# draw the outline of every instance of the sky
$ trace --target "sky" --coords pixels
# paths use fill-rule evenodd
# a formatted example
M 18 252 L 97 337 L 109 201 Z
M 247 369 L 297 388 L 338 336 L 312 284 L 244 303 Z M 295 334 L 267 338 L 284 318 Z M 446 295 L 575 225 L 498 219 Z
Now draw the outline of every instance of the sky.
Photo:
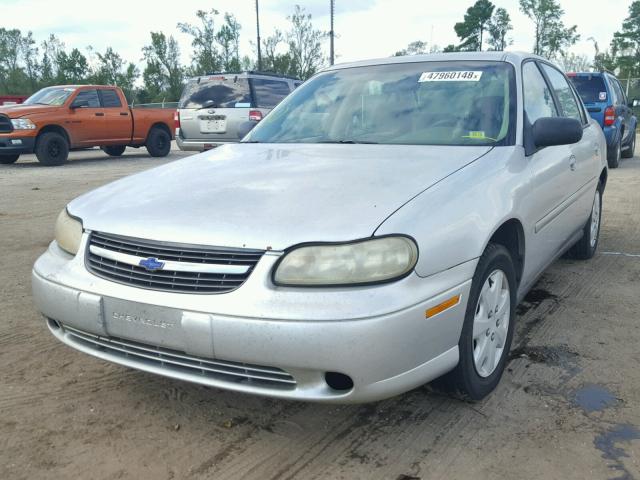
M 100 52 L 111 46 L 127 60 L 142 66 L 142 47 L 150 41 L 149 31 L 161 31 L 178 39 L 184 63 L 189 64 L 191 56 L 190 37 L 178 31 L 176 24 L 180 22 L 196 23 L 195 11 L 213 9 L 234 14 L 242 26 L 241 37 L 241 54 L 254 56 L 251 40 L 255 42 L 256 30 L 255 0 L 185 0 L 173 1 L 151 0 L 111 0 L 107 2 L 90 0 L 0 0 L 0 27 L 32 31 L 39 43 L 52 33 L 58 36 L 68 48 L 78 48 L 84 51 L 89 44 Z M 401 49 L 414 40 L 426 41 L 430 45 L 444 46 L 459 43 L 452 26 L 461 20 L 466 10 L 475 0 L 336 0 L 335 26 L 337 63 L 369 58 L 386 57 Z M 588 38 L 593 37 L 602 49 L 606 48 L 626 17 L 631 0 L 559 0 L 566 14 L 563 19 L 566 25 L 577 25 L 581 39 L 570 51 L 592 57 L 594 53 L 593 42 Z M 269 36 L 274 29 L 287 30 L 287 18 L 297 2 L 312 14 L 315 28 L 329 31 L 329 0 L 300 0 L 296 2 L 273 0 L 259 0 L 261 37 Z M 531 51 L 533 43 L 533 23 L 519 11 L 518 0 L 492 0 L 496 7 L 503 7 L 509 12 L 514 28 L 510 35 L 514 43 L 507 49 Z

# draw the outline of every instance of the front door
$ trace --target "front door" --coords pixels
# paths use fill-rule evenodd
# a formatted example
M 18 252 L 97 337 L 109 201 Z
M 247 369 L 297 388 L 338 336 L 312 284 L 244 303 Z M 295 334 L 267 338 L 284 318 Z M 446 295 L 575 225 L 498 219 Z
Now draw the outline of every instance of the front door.
M 126 145 L 131 143 L 132 128 L 133 124 L 130 111 L 128 105 L 123 105 L 120 97 L 115 89 L 100 89 L 99 93 L 105 117 L 105 125 L 108 132 L 107 142 L 103 145 Z
M 97 90 L 93 89 L 81 90 L 71 102 L 86 101 L 88 105 L 71 109 L 67 120 L 65 120 L 65 128 L 69 133 L 73 147 L 94 146 L 101 145 L 106 135 L 104 110 L 101 106 Z

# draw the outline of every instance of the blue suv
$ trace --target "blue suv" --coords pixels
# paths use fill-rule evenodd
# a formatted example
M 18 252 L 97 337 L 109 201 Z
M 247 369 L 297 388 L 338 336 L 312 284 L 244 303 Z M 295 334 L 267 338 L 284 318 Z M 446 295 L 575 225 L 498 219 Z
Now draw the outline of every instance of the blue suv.
M 607 141 L 607 159 L 610 168 L 617 168 L 621 158 L 629 158 L 633 157 L 635 149 L 637 119 L 632 110 L 632 105 L 628 103 L 624 90 L 616 77 L 608 72 L 587 72 L 585 73 L 568 73 L 567 75 L 576 88 L 592 118 L 601 125 Z

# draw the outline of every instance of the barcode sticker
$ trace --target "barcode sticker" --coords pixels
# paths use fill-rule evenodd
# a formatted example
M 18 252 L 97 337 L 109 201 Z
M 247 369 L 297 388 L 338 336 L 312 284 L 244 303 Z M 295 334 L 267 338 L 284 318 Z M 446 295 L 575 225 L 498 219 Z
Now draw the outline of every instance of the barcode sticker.
M 454 81 L 472 81 L 476 82 L 480 80 L 483 72 L 481 71 L 449 71 L 445 72 L 426 72 L 422 73 L 418 81 L 421 82 L 431 82 Z

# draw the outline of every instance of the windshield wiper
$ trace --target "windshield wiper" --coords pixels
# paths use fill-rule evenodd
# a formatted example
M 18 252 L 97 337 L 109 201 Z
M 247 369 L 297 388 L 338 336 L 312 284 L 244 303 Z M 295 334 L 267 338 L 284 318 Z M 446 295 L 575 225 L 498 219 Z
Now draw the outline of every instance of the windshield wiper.
M 316 143 L 331 144 L 378 144 L 378 142 L 371 141 L 351 140 L 346 140 L 342 139 L 344 140 L 335 140 L 321 141 Z

